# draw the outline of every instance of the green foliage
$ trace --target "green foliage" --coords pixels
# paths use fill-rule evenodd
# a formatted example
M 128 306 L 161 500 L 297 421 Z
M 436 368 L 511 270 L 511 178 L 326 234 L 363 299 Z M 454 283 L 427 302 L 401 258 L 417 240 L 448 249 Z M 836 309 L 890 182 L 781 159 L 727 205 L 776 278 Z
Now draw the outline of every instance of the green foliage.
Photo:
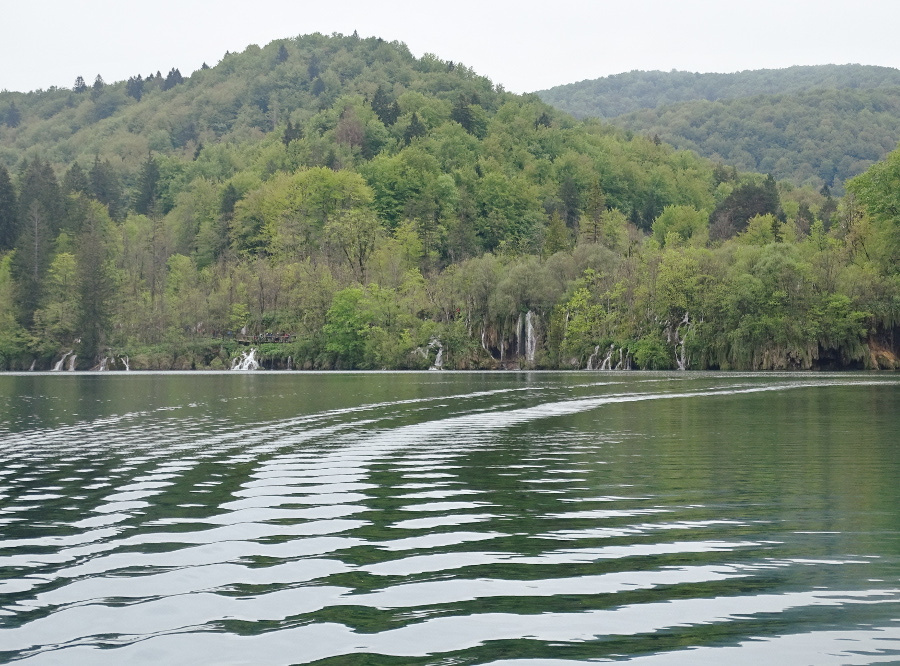
M 429 368 L 441 349 L 444 367 L 747 368 L 865 367 L 889 363 L 900 314 L 895 158 L 854 181 L 846 198 L 738 171 L 596 121 L 578 122 L 530 96 L 510 95 L 464 66 L 412 56 L 403 44 L 351 37 L 311 35 L 245 50 L 170 86 L 161 74 L 104 85 L 86 96 L 59 90 L 0 94 L 0 110 L 13 101 L 23 116 L 18 127 L 0 126 L 0 163 L 0 187 L 0 365 L 13 368 L 75 347 L 86 365 L 111 350 L 130 350 L 135 367 L 224 367 L 238 352 L 237 335 L 256 336 L 268 367 L 345 368 Z
M 745 170 L 766 173 L 801 184 L 829 185 L 841 193 L 843 182 L 860 173 L 892 150 L 900 139 L 897 121 L 900 110 L 900 70 L 856 65 L 824 66 L 738 72 L 733 74 L 697 74 L 685 72 L 634 72 L 562 86 L 539 93 L 544 100 L 579 117 L 594 116 L 608 118 L 621 127 L 649 136 L 656 136 L 680 149 L 687 149 Z

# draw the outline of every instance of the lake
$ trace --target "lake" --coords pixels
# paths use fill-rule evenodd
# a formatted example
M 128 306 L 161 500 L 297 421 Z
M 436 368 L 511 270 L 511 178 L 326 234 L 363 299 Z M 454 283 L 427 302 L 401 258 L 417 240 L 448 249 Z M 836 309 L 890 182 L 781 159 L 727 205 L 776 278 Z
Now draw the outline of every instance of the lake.
M 645 664 L 900 664 L 900 376 L 888 374 L 580 373 L 221 373 L 37 373 L 0 376 L 0 660 L 35 664 L 102 664 L 557 665 L 616 660 Z

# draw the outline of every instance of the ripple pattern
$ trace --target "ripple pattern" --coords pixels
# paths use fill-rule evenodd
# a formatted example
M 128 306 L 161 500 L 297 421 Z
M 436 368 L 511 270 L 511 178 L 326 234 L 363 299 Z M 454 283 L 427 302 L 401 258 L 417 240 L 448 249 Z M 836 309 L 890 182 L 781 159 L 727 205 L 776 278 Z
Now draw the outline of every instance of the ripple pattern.
M 37 664 L 516 664 L 568 664 L 628 658 L 639 664 L 787 663 L 858 664 L 900 662 L 900 466 L 897 445 L 900 380 L 866 375 L 817 376 L 524 374 L 464 375 L 434 374 L 352 375 L 353 395 L 341 378 L 296 374 L 199 378 L 174 375 L 105 378 L 72 387 L 72 378 L 28 378 L 48 404 L 76 404 L 44 417 L 21 413 L 20 389 L 0 382 L 8 415 L 0 425 L 0 660 Z

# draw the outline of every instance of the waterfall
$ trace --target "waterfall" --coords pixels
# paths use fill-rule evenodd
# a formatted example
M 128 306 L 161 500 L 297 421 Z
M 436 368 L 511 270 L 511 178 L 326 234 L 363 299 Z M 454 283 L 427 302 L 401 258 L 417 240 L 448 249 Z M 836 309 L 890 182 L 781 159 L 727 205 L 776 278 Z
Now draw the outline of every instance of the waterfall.
M 34 370 L 36 363 L 36 359 L 33 359 L 33 360 L 30 366 L 29 371 L 34 371 Z
M 287 361 L 286 368 L 289 372 L 292 368 L 292 356 L 288 356 Z
M 612 356 L 614 349 L 614 345 L 611 344 L 609 348 L 603 361 L 598 369 L 602 371 L 603 370 L 611 370 L 611 362 Z
M 71 372 L 75 370 L 75 363 L 77 356 L 78 355 L 72 354 L 73 355 L 69 358 L 67 370 Z
M 428 346 L 430 348 L 436 347 L 438 350 L 433 364 L 430 368 L 430 370 L 441 370 L 443 365 L 443 346 L 441 342 L 438 338 L 432 338 Z
M 53 372 L 58 372 L 63 370 L 65 362 L 69 355 L 73 354 L 73 351 L 69 351 L 64 353 L 62 357 L 59 361 L 55 363 L 51 370 Z
M 105 356 L 101 359 L 98 369 L 99 372 L 107 371 L 108 367 L 109 357 Z
M 527 361 L 533 362 L 535 358 L 537 342 L 533 318 L 534 318 L 533 313 L 530 309 L 525 316 L 525 356 Z
M 120 359 L 125 367 L 126 372 L 130 371 L 130 367 L 129 363 L 130 359 L 127 355 L 125 356 L 120 357 Z
M 255 357 L 257 350 L 256 348 L 252 348 L 247 352 L 243 352 L 239 357 L 235 358 L 232 362 L 231 370 L 244 371 L 256 370 L 260 367 L 258 362 Z
M 599 352 L 599 345 L 596 345 L 594 351 L 589 357 L 587 363 L 586 370 L 594 370 L 593 364 Z

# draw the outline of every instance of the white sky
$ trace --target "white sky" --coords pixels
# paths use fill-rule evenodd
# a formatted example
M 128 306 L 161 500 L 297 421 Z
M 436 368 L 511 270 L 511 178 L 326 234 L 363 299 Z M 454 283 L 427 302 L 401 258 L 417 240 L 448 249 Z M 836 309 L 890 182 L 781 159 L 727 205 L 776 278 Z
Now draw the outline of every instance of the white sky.
M 82 0 L 5 0 L 0 11 L 0 89 L 23 91 L 53 86 L 70 87 L 79 74 L 90 83 L 99 72 L 108 82 L 178 67 L 185 76 L 205 62 L 215 66 L 226 50 L 241 51 L 247 46 L 312 32 L 358 34 L 405 42 L 417 57 L 428 51 L 443 59 L 462 62 L 514 92 L 525 92 L 636 69 L 648 69 L 728 72 L 795 65 L 859 63 L 900 67 L 897 33 L 900 28 L 900 0 L 748 0 L 740 3 L 723 0 L 453 0 L 439 3 L 405 0 Z

